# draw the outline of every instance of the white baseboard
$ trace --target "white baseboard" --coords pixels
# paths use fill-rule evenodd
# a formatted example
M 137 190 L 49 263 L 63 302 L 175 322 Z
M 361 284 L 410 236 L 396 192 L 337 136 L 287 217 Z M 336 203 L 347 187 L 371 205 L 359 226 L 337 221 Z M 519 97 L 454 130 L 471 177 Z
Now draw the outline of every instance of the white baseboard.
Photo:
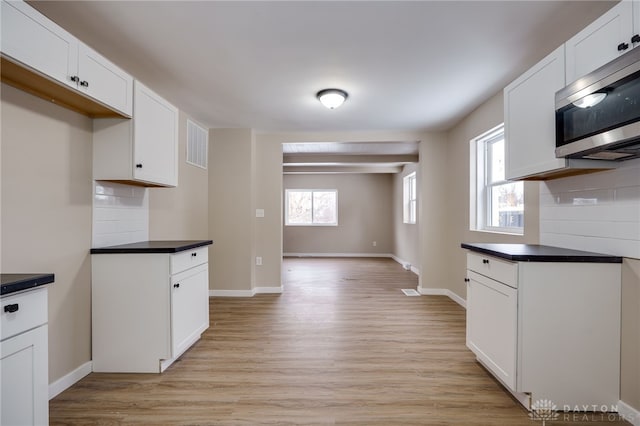
M 402 265 L 409 263 L 399 258 L 392 254 L 386 253 L 283 253 L 283 257 L 352 257 L 356 258 L 365 257 L 386 258 L 390 258 Z M 419 269 L 411 264 L 410 271 L 419 276 Z
M 618 414 L 626 421 L 630 423 L 634 426 L 640 426 L 640 411 L 623 402 L 624 401 L 618 401 Z
M 92 372 L 92 361 L 88 361 L 66 375 L 60 378 L 54 382 L 49 384 L 48 391 L 49 396 L 49 400 L 54 398 L 61 393 L 86 376 Z
M 209 289 L 209 297 L 250 297 L 254 296 L 253 290 L 213 290 Z
M 411 263 L 404 260 L 403 260 L 394 255 L 389 256 L 395 261 L 405 267 L 406 264 L 410 264 Z M 418 268 L 413 265 L 411 265 L 410 268 L 411 272 L 412 272 L 418 276 L 420 275 L 419 270 Z
M 282 293 L 283 290 L 281 286 L 275 286 L 271 287 L 255 287 L 253 290 L 254 294 L 277 294 Z
M 283 253 L 283 257 L 373 257 L 392 258 L 392 254 L 378 253 Z
M 252 297 L 258 294 L 275 294 L 282 293 L 282 287 L 273 286 L 275 287 L 257 287 L 250 290 L 209 290 L 209 297 Z
M 418 292 L 423 295 L 443 295 L 448 297 L 461 306 L 466 309 L 466 300 L 456 294 L 449 289 L 435 288 L 426 288 L 418 287 Z

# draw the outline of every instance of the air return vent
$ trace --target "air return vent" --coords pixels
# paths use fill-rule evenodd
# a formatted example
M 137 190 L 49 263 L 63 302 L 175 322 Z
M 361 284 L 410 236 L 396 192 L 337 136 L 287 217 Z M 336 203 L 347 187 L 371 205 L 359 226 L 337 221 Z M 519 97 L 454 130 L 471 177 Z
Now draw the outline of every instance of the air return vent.
M 190 120 L 187 120 L 187 163 L 191 164 L 195 166 L 207 169 L 208 130 L 195 123 Z

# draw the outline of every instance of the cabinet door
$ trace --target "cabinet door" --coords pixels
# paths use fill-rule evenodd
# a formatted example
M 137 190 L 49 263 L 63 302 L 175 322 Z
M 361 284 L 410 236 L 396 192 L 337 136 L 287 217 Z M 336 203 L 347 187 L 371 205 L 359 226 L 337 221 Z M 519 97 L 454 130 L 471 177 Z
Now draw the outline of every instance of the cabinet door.
M 566 82 L 569 84 L 588 73 L 612 60 L 632 47 L 631 39 L 633 32 L 633 7 L 631 1 L 622 1 L 566 42 Z M 625 50 L 619 50 L 618 46 L 623 43 L 629 45 Z
M 0 374 L 1 390 L 0 425 L 48 425 L 48 369 L 47 326 L 44 325 L 6 340 L 0 343 Z
M 95 99 L 129 116 L 132 115 L 133 78 L 129 75 L 92 49 L 80 42 L 78 62 L 79 89 Z
M 77 77 L 78 44 L 77 39 L 24 2 L 16 1 L 2 1 L 1 8 L 1 49 L 3 54 L 51 78 L 76 89 L 77 83 L 71 79 Z
M 169 186 L 177 186 L 178 128 L 178 112 L 176 108 L 142 84 L 136 81 L 134 85 L 134 170 L 133 174 L 135 179 Z
M 487 368 L 507 386 L 513 390 L 516 390 L 517 318 L 517 290 L 468 270 L 467 307 L 467 345 Z
M 207 264 L 203 264 L 172 277 L 171 314 L 171 326 L 172 356 L 177 357 L 191 345 L 209 325 L 208 269 Z
M 505 140 L 506 144 L 506 179 L 517 179 L 566 167 L 566 160 L 555 158 L 555 93 L 565 86 L 564 60 L 565 56 L 564 46 L 561 46 L 504 89 Z

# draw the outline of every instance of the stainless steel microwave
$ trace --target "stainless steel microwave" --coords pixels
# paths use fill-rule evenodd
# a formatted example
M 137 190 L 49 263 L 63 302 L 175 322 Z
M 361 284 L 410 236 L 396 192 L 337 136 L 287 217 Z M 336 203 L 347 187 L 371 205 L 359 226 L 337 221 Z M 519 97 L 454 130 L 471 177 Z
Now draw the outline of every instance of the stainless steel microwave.
M 556 109 L 555 113 L 556 129 L 556 157 L 608 160 L 625 160 L 640 157 L 640 48 L 636 48 L 583 77 L 556 93 Z

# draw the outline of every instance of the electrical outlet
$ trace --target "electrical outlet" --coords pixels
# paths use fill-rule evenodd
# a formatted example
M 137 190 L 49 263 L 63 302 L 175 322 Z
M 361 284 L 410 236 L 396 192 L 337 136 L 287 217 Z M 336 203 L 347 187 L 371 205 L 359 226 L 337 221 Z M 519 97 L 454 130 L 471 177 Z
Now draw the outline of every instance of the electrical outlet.
M 264 209 L 256 209 L 256 217 L 259 218 L 265 217 L 265 213 Z
M 377 242 L 375 241 L 373 241 L 372 246 L 375 247 L 377 246 Z
M 262 266 L 262 257 L 258 256 L 256 258 L 256 265 L 258 266 Z

